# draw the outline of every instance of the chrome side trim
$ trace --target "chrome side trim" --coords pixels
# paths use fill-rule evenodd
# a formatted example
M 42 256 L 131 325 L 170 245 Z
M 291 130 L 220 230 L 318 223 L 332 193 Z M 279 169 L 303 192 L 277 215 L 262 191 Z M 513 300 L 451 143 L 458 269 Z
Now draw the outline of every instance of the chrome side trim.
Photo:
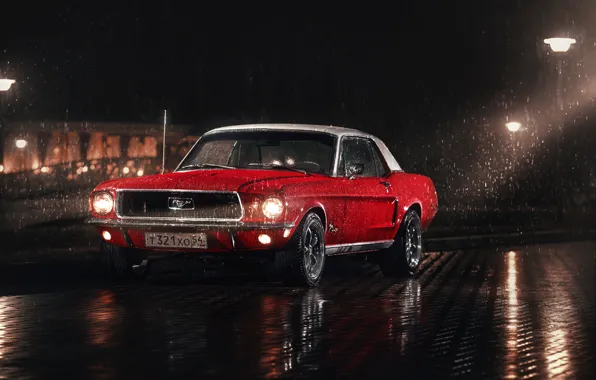
M 328 256 L 345 254 L 366 251 L 378 250 L 388 248 L 395 242 L 392 240 L 380 240 L 382 241 L 362 242 L 346 244 L 326 245 L 326 255 Z
M 199 229 L 224 230 L 226 231 L 233 230 L 276 229 L 294 228 L 295 223 L 273 223 L 269 224 L 265 223 L 220 222 L 199 223 L 185 219 L 172 220 L 167 222 L 159 221 L 154 221 L 143 219 L 113 219 L 91 218 L 85 221 L 86 224 L 123 228 L 162 228 L 179 227 Z
M 131 219 L 150 220 L 173 221 L 180 221 L 182 220 L 192 222 L 238 222 L 243 219 L 245 212 L 242 200 L 238 192 L 234 191 L 204 190 L 182 189 L 116 189 L 115 212 L 119 219 Z M 241 211 L 241 216 L 235 219 L 221 218 L 186 218 L 164 217 L 138 217 L 124 216 L 120 214 L 121 199 L 117 194 L 122 192 L 160 192 L 183 193 L 201 193 L 224 194 L 235 194 L 238 199 Z

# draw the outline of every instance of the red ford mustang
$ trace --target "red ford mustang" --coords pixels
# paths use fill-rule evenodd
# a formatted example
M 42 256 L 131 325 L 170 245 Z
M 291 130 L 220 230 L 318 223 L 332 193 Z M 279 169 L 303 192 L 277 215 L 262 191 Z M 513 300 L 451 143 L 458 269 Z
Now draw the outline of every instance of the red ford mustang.
M 418 269 L 422 254 L 422 233 L 437 213 L 438 201 L 434 185 L 428 177 L 404 172 L 384 143 L 376 137 L 358 130 L 329 126 L 274 124 L 257 124 L 216 128 L 203 135 L 172 173 L 106 181 L 98 185 L 90 195 L 90 223 L 95 224 L 102 237 L 101 252 L 108 269 L 118 276 L 132 276 L 141 272 L 151 260 L 166 252 L 216 256 L 223 260 L 253 256 L 271 259 L 285 283 L 316 286 L 322 277 L 326 256 L 377 251 L 381 270 L 385 275 L 414 274 Z

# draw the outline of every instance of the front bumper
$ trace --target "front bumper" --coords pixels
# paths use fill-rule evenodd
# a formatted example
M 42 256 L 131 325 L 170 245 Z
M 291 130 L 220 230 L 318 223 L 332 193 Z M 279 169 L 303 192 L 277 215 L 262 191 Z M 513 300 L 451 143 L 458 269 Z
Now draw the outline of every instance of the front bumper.
M 155 221 L 143 219 L 113 219 L 91 218 L 86 220 L 87 224 L 113 227 L 136 228 L 170 228 L 175 227 L 196 229 L 198 231 L 207 229 L 211 230 L 232 231 L 248 230 L 279 229 L 293 228 L 295 225 L 292 223 L 253 223 L 231 222 L 200 222 L 180 220 L 162 221 Z
M 286 245 L 292 235 L 295 225 L 291 223 L 254 223 L 232 222 L 202 222 L 179 220 L 158 221 L 145 219 L 110 219 L 93 218 L 86 220 L 87 224 L 95 225 L 100 234 L 104 231 L 108 231 L 111 236 L 110 243 L 119 246 L 157 251 L 211 252 L 225 252 L 263 250 L 279 249 Z M 166 234 L 202 232 L 207 234 L 208 249 L 167 248 L 145 247 L 145 232 L 161 232 Z M 261 234 L 266 234 L 270 236 L 271 244 L 262 244 L 257 237 Z

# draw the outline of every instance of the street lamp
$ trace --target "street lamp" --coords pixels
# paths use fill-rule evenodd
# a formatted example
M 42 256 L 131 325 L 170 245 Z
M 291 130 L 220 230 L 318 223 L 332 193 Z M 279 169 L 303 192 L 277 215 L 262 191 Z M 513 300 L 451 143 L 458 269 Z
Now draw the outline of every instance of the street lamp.
M 556 98 L 556 106 L 561 111 L 565 110 L 565 106 L 562 94 L 563 88 L 563 66 L 564 62 L 563 57 L 577 41 L 574 38 L 562 37 L 545 38 L 544 43 L 548 45 L 554 54 L 558 54 L 556 67 L 557 75 Z M 558 130 L 555 138 L 556 146 L 555 150 L 556 158 L 556 162 L 555 162 L 559 183 L 557 187 L 558 191 L 559 204 L 558 211 L 559 222 L 563 222 L 565 213 L 565 197 L 564 186 L 561 174 L 561 161 L 562 157 L 561 148 L 561 137 L 562 121 L 558 126 Z
M 20 149 L 24 149 L 27 145 L 28 144 L 26 140 L 22 139 L 17 139 L 15 142 L 16 147 Z
M 543 41 L 550 47 L 553 52 L 558 53 L 563 53 L 568 51 L 571 47 L 571 46 L 577 42 L 575 39 L 571 38 L 557 37 L 552 38 L 548 38 Z
M 9 79 L 0 79 L 0 91 L 8 91 L 15 82 L 15 80 Z
M 514 121 L 510 121 L 512 122 L 507 122 L 505 125 L 510 132 L 514 133 L 520 130 L 521 128 L 521 123 Z

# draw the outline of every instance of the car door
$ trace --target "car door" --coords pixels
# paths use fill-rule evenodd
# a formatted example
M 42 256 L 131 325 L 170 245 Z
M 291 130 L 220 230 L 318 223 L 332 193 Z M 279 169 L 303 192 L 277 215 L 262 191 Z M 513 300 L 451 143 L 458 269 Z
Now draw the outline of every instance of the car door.
M 357 137 L 343 137 L 341 144 L 340 163 L 338 169 L 338 175 L 342 178 L 341 182 L 346 195 L 346 207 L 344 227 L 342 238 L 344 244 L 374 242 L 393 239 L 394 216 L 397 204 L 395 191 L 386 177 L 390 173 L 387 166 L 373 141 L 367 138 Z

